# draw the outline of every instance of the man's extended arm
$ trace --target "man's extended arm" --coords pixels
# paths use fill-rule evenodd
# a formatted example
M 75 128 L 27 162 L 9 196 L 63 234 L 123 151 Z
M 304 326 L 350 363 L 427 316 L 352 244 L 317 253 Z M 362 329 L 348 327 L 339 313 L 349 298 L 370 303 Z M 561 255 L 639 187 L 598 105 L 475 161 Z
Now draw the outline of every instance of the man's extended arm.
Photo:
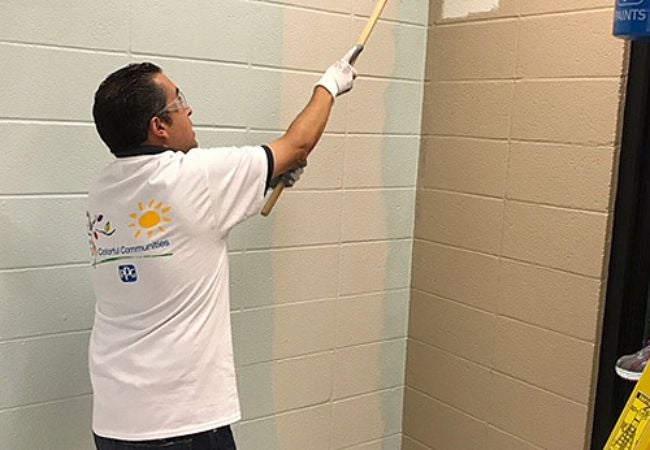
M 336 97 L 349 91 L 356 76 L 355 70 L 348 62 L 354 50 L 353 48 L 344 58 L 332 65 L 325 73 L 314 90 L 311 99 L 305 108 L 296 118 L 282 137 L 269 145 L 274 155 L 275 162 L 273 178 L 306 163 L 307 157 L 318 142 L 323 133 Z
M 334 100 L 331 94 L 321 86 L 317 86 L 308 104 L 292 123 L 284 135 L 276 141 L 270 144 L 275 160 L 274 178 L 296 167 L 307 159 L 308 155 L 318 142 L 324 130 L 330 114 Z

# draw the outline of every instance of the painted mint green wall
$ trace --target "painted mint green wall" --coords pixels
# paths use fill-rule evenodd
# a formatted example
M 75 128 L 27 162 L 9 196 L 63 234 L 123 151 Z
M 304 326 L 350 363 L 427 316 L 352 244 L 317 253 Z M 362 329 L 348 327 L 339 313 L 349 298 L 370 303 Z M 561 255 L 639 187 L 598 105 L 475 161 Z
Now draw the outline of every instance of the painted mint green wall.
M 182 87 L 192 105 L 200 142 L 205 146 L 265 143 L 279 134 L 304 105 L 320 73 L 354 43 L 376 1 L 372 0 L 192 0 L 181 2 L 110 0 L 95 2 L 72 0 L 65 2 L 0 0 L 0 86 L 0 130 L 4 155 L 0 173 L 0 448 L 10 450 L 90 450 L 91 389 L 86 367 L 86 348 L 95 306 L 87 275 L 84 205 L 87 188 L 110 156 L 95 134 L 90 112 L 95 87 L 109 72 L 132 61 L 148 60 L 160 64 L 168 75 Z M 400 442 L 413 218 L 423 88 L 428 1 L 392 0 L 357 68 L 362 74 L 353 93 L 338 100 L 330 125 L 299 186 L 284 195 L 270 219 L 256 218 L 231 235 L 234 333 L 244 421 L 235 428 L 242 450 L 397 449 Z

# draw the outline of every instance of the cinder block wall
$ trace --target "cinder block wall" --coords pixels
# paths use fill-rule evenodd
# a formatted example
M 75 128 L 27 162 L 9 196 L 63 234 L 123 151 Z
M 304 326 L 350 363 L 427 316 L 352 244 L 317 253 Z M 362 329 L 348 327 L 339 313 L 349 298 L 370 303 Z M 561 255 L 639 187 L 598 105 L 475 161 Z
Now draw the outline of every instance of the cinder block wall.
M 320 73 L 354 43 L 374 5 L 375 0 L 311 0 L 271 1 L 232 0 L 63 2 L 9 0 L 0 2 L 0 84 L 4 95 L 0 105 L 0 127 L 4 156 L 0 174 L 0 447 L 15 450 L 90 450 L 90 387 L 86 366 L 86 349 L 95 303 L 89 286 L 84 209 L 87 188 L 110 156 L 96 136 L 90 114 L 93 92 L 106 74 L 132 61 L 149 60 L 159 64 L 183 88 L 193 108 L 200 142 L 206 146 L 265 143 L 276 136 L 303 107 Z M 359 65 L 362 75 L 353 94 L 339 99 L 328 131 L 298 187 L 284 195 L 271 219 L 255 219 L 231 235 L 234 329 L 244 420 L 236 429 L 241 449 L 363 449 L 398 448 L 401 440 L 405 356 L 417 156 L 419 148 L 428 8 L 427 2 L 394 0 L 389 7 Z
M 560 1 L 502 0 L 496 10 L 451 20 L 441 1 L 432 1 L 420 175 L 418 185 L 404 427 L 404 450 L 459 449 L 505 450 L 573 450 L 585 448 L 589 438 L 600 308 L 606 262 L 608 223 L 610 219 L 613 169 L 616 157 L 617 126 L 625 44 L 611 36 L 613 13 L 611 0 Z

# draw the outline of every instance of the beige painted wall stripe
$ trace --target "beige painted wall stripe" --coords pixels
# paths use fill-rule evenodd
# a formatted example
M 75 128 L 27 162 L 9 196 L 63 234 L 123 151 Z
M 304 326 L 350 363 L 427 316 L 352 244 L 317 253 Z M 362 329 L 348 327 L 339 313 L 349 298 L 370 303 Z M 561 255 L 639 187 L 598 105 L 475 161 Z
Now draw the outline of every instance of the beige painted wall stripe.
M 442 14 L 443 19 L 462 18 L 474 13 L 483 13 L 492 11 L 499 8 L 499 0 L 444 0 Z

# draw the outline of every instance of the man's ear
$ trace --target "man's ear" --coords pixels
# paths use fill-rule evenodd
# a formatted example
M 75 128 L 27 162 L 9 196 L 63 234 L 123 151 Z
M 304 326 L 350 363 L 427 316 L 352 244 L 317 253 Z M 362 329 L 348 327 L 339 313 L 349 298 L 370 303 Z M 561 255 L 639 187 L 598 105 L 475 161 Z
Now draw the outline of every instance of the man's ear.
M 148 129 L 150 140 L 167 140 L 169 137 L 168 124 L 163 121 L 158 117 L 154 116 L 149 123 L 149 129 Z

